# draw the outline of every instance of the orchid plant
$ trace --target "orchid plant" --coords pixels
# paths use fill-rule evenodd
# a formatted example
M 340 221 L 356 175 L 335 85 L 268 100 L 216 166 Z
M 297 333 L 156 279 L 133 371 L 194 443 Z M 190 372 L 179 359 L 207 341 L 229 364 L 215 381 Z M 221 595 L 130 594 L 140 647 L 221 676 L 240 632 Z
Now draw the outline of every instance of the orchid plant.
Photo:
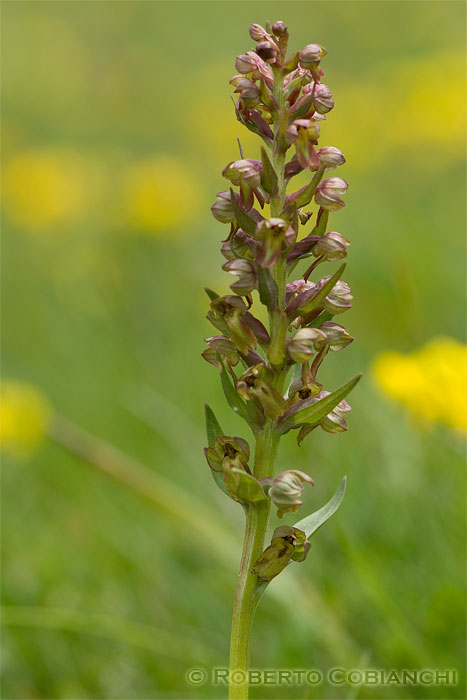
M 321 266 L 340 261 L 347 257 L 348 239 L 329 228 L 329 215 L 344 207 L 345 180 L 327 174 L 346 161 L 341 151 L 334 147 L 319 147 L 320 125 L 335 105 L 330 89 L 320 81 L 324 75 L 320 64 L 327 52 L 320 44 L 310 44 L 288 57 L 288 29 L 281 20 L 270 26 L 250 25 L 249 32 L 257 47 L 236 58 L 236 74 L 230 81 L 238 98 L 235 108 L 237 119 L 262 140 L 260 160 L 243 157 L 226 165 L 222 173 L 231 186 L 218 193 L 211 212 L 217 221 L 230 225 L 229 234 L 222 244 L 223 270 L 236 278 L 225 296 L 206 288 L 211 303 L 207 317 L 218 333 L 206 339 L 205 359 L 220 371 L 221 384 L 228 404 L 251 430 L 255 457 L 250 459 L 250 444 L 242 437 L 225 435 L 210 407 L 206 406 L 207 446 L 205 453 L 213 478 L 223 492 L 243 507 L 246 517 L 245 535 L 234 605 L 230 655 L 231 675 L 249 668 L 249 648 L 254 611 L 268 583 L 293 562 L 303 562 L 309 553 L 311 536 L 338 509 L 345 492 L 345 476 L 331 500 L 319 510 L 292 525 L 278 525 L 269 544 L 264 545 L 272 503 L 277 509 L 277 517 L 296 513 L 302 504 L 301 495 L 307 484 L 314 485 L 311 476 L 294 468 L 275 475 L 274 466 L 280 437 L 296 429 L 298 445 L 317 427 L 334 434 L 347 430 L 346 417 L 351 408 L 345 399 L 359 380 L 360 374 L 332 392 L 323 388 L 318 372 L 327 354 L 347 347 L 353 340 L 347 329 L 333 319 L 351 307 L 352 297 L 349 286 L 341 279 L 346 264 L 313 281 Z M 240 682 L 230 682 L 230 697 L 236 700 L 248 698 L 248 684 L 245 674 Z M 311 180 L 298 190 L 287 192 L 296 174 L 310 170 Z M 267 310 L 268 328 L 253 314 L 258 302 Z M 298 279 L 289 280 L 301 264 L 304 268 Z M 310 226 L 311 230 L 303 235 L 300 228 Z

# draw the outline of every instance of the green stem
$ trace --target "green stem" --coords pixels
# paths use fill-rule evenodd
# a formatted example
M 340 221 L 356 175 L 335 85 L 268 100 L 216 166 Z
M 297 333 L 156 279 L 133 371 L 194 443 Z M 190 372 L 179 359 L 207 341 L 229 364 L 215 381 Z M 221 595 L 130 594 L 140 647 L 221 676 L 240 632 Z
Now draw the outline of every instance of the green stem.
M 258 577 L 250 572 L 252 567 L 264 550 L 264 541 L 270 514 L 270 499 L 259 503 L 247 505 L 245 536 L 234 604 L 231 635 L 229 700 L 248 700 L 248 685 L 249 653 L 251 634 L 255 610 L 261 594 L 258 588 Z M 282 83 L 283 76 L 280 70 L 275 70 L 274 95 L 279 106 L 275 126 L 275 143 L 271 150 L 271 156 L 278 179 L 278 189 L 277 196 L 271 199 L 271 216 L 279 216 L 284 206 L 286 188 L 284 170 L 286 153 L 283 144 L 286 114 L 285 100 Z M 262 431 L 256 437 L 254 476 L 258 479 L 273 475 L 276 455 L 280 437 L 275 430 L 275 423 L 268 418 Z M 288 271 L 287 263 L 283 256 L 276 265 L 274 275 L 278 288 L 279 309 L 283 309 L 285 305 L 285 290 Z M 286 375 L 280 367 L 271 367 L 274 373 L 273 383 L 280 393 Z M 269 308 L 270 332 L 274 330 L 274 316 Z
M 270 503 L 269 499 L 259 504 L 249 504 L 246 509 L 246 523 L 244 543 L 235 597 L 232 623 L 230 657 L 230 669 L 231 679 L 229 689 L 229 700 L 248 700 L 248 683 L 247 674 L 249 666 L 249 650 L 254 613 L 259 598 L 256 594 L 258 583 L 258 577 L 251 573 L 251 568 L 263 551 L 265 535 L 269 519 Z M 254 474 L 259 479 L 272 474 L 279 438 L 271 421 L 268 421 L 263 431 L 257 436 L 255 457 Z

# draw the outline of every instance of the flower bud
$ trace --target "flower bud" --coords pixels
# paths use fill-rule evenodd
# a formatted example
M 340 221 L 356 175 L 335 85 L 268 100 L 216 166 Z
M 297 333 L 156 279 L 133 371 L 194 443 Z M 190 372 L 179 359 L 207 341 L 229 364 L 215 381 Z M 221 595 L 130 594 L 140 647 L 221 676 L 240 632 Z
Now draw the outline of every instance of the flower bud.
M 222 364 L 218 358 L 216 351 L 209 347 L 204 350 L 200 355 L 209 363 L 216 367 L 220 370 L 222 370 Z
M 259 42 L 264 40 L 268 38 L 268 34 L 262 26 L 258 24 L 252 24 L 249 28 L 249 33 L 251 38 L 255 41 Z
M 277 46 L 270 41 L 262 41 L 256 45 L 256 49 L 255 49 L 258 56 L 266 62 L 269 63 L 275 63 L 278 53 Z
M 323 115 L 325 114 L 334 108 L 334 101 L 330 89 L 322 83 L 316 83 L 312 82 L 305 86 L 303 90 L 304 94 L 314 94 L 313 103 L 315 109 L 319 114 Z
M 255 85 L 254 87 L 246 88 L 240 92 L 240 97 L 243 104 L 247 107 L 251 108 L 257 106 L 260 102 L 260 90 L 259 86 Z
M 351 307 L 353 297 L 349 286 L 343 280 L 338 280 L 333 288 L 325 298 L 323 304 L 324 308 L 330 313 L 334 315 L 343 312 Z M 318 284 L 321 285 L 325 284 L 330 279 L 330 275 L 321 280 Z
M 288 38 L 288 29 L 284 22 L 282 21 L 276 21 L 272 26 L 272 30 L 273 34 L 277 37 L 283 37 L 287 36 Z
M 214 218 L 221 223 L 229 223 L 235 220 L 235 216 L 231 201 L 231 196 L 230 191 L 223 191 L 216 194 L 216 201 L 211 207 L 211 211 Z
M 338 177 L 332 177 L 323 181 L 318 185 L 315 196 L 315 202 L 327 211 L 334 212 L 346 205 L 339 195 L 345 193 L 348 188 L 346 181 Z
M 248 53 L 237 56 L 235 64 L 235 67 L 238 73 L 245 74 L 251 73 L 257 69 L 257 59 L 253 51 Z
M 323 114 L 319 114 L 316 110 L 313 114 L 313 119 L 315 122 L 324 121 L 326 120 L 326 116 Z
M 221 250 L 222 255 L 228 260 L 234 260 L 240 257 L 245 258 L 254 258 L 259 246 L 259 241 L 247 234 L 240 228 L 222 243 Z
M 268 494 L 271 499 L 278 507 L 277 515 L 281 519 L 285 513 L 289 512 L 296 513 L 303 502 L 300 497 L 303 491 L 305 482 L 314 485 L 313 479 L 300 470 L 289 470 L 280 474 L 270 482 L 269 487 L 266 481 L 264 489 Z
M 327 53 L 326 49 L 318 44 L 309 44 L 302 49 L 299 53 L 299 59 L 301 67 L 312 70 L 318 67 L 322 57 L 324 57 Z
M 326 170 L 330 170 L 343 164 L 347 161 L 346 160 L 343 153 L 338 149 L 334 147 L 323 147 L 318 150 L 317 154 L 321 164 L 322 165 L 326 166 Z
M 252 208 L 254 201 L 253 189 L 254 191 L 261 183 L 262 162 L 254 159 L 242 159 L 232 162 L 227 165 L 222 172 L 222 175 L 232 182 L 235 185 L 240 186 L 240 203 L 248 210 Z
M 280 218 L 273 217 L 264 220 L 257 224 L 256 237 L 262 242 L 256 256 L 256 260 L 257 264 L 264 268 L 269 268 L 274 266 L 279 258 L 283 250 L 289 248 L 294 244 L 296 237 L 296 233 L 289 223 Z
M 222 172 L 222 175 L 229 180 L 235 185 L 240 185 L 242 181 L 252 188 L 257 187 L 261 182 L 261 177 L 262 165 L 261 161 L 250 159 L 241 159 L 232 162 L 227 165 Z
M 222 266 L 223 270 L 233 275 L 236 275 L 240 278 L 230 286 L 232 291 L 240 295 L 245 295 L 250 293 L 257 285 L 257 274 L 255 265 L 246 259 L 236 258 L 228 261 Z
M 255 81 L 241 74 L 239 74 L 234 76 L 230 79 L 229 83 L 235 87 L 235 92 L 239 92 L 243 89 L 250 87 L 256 86 Z
M 334 434 L 345 432 L 348 428 L 347 424 L 343 416 L 334 409 L 334 410 L 323 419 L 320 426 L 324 431 Z
M 237 349 L 231 340 L 224 335 L 217 335 L 205 339 L 205 341 L 209 346 L 209 347 L 214 353 L 218 353 L 228 361 L 230 365 L 234 366 L 238 365 L 239 357 Z
M 321 329 L 315 328 L 300 328 L 289 341 L 287 348 L 290 356 L 294 362 L 301 364 L 308 361 L 321 347 L 326 344 L 326 335 Z
M 347 239 L 337 232 L 329 232 L 319 238 L 318 242 L 312 247 L 312 252 L 315 257 L 322 257 L 331 263 L 347 256 L 347 247 L 351 244 Z
M 324 431 L 332 433 L 337 433 L 346 431 L 348 428 L 344 415 L 351 410 L 351 407 L 345 399 L 344 399 L 321 421 L 320 426 Z M 318 399 L 321 400 L 331 393 L 323 390 L 319 395 Z
M 248 107 L 253 107 L 260 103 L 260 87 L 252 80 L 246 77 L 240 75 L 238 76 L 234 76 L 229 82 L 235 86 L 235 93 L 239 93 L 243 104 Z
M 326 339 L 326 343 L 330 345 L 329 349 L 332 351 L 338 351 L 348 346 L 354 339 L 345 328 L 331 321 L 328 321 L 321 324 L 319 328 L 324 334 Z

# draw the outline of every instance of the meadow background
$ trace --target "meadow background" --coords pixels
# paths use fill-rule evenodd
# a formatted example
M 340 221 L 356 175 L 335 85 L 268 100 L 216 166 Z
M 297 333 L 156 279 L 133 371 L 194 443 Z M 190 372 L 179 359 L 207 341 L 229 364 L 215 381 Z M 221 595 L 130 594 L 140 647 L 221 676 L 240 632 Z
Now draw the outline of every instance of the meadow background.
M 259 142 L 236 121 L 230 98 L 235 56 L 251 48 L 248 25 L 282 18 L 289 26 L 292 48 L 319 41 L 329 50 L 323 66 L 337 105 L 321 128 L 321 144 L 341 147 L 348 162 L 338 173 L 349 181 L 346 208 L 332 216 L 332 226 L 352 241 L 346 278 L 356 299 L 344 322 L 356 339 L 343 355 L 332 355 L 325 368 L 326 387 L 332 389 L 360 370 L 366 376 L 352 396 L 349 432 L 335 436 L 316 430 L 299 450 L 290 435 L 283 442 L 278 467 L 309 470 L 317 485 L 306 493 L 303 515 L 326 502 L 345 473 L 350 478 L 343 508 L 317 535 L 306 563 L 292 566 L 270 586 L 256 617 L 252 665 L 271 668 L 457 668 L 459 686 L 254 688 L 252 698 L 464 698 L 464 492 L 462 346 L 464 339 L 465 5 L 458 2 L 56 2 L 2 2 L 3 104 L 3 530 L 3 697 L 64 699 L 219 698 L 223 689 L 185 683 L 186 669 L 226 665 L 230 616 L 243 530 L 242 511 L 217 491 L 204 460 L 203 402 L 209 401 L 229 435 L 244 429 L 224 403 L 216 370 L 202 360 L 203 338 L 211 334 L 203 285 L 225 293 L 233 279 L 221 271 L 220 241 L 227 230 L 210 216 L 209 206 L 225 184 L 220 170 L 237 156 L 236 136 L 241 137 L 246 157 L 259 157 Z M 127 486 L 103 474 L 101 468 L 118 469 Z

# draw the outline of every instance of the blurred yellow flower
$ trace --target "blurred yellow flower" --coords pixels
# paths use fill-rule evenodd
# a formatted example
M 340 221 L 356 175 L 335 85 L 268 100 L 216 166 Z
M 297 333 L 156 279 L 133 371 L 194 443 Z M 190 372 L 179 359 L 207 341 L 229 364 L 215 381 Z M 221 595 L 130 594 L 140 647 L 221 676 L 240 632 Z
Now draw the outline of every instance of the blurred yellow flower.
M 52 408 L 46 397 L 31 385 L 13 380 L 2 380 L 0 396 L 0 447 L 13 453 L 27 453 L 33 450 L 41 441 L 52 416 Z
M 130 164 L 123 173 L 123 196 L 128 222 L 136 229 L 144 232 L 162 234 L 171 232 L 175 229 L 182 229 L 183 225 L 190 223 L 199 212 L 202 195 L 196 180 L 196 176 L 187 164 L 182 161 L 167 155 L 158 155 Z
M 389 397 L 403 404 L 413 416 L 424 422 L 434 423 L 438 422 L 460 431 L 467 430 L 467 346 L 453 339 L 445 337 L 437 337 L 428 342 L 425 346 L 406 355 L 398 352 L 390 351 L 380 354 L 375 360 L 372 367 L 372 375 L 379 388 Z
M 31 232 L 55 229 L 67 222 L 78 218 L 82 212 L 85 199 L 86 176 L 80 158 L 71 151 L 59 149 L 50 150 L 37 149 L 24 151 L 14 155 L 6 162 L 3 171 L 3 191 L 2 198 L 7 214 L 17 225 Z
M 384 165 L 398 148 L 404 155 L 404 163 L 411 167 L 427 169 L 439 169 L 441 161 L 446 162 L 463 158 L 465 151 L 465 58 L 463 52 L 449 51 L 397 62 L 392 58 L 388 65 L 380 64 L 373 80 L 370 76 L 363 82 L 340 84 L 330 80 L 329 86 L 335 95 L 337 109 L 332 114 L 332 119 L 322 124 L 321 133 L 330 144 L 335 141 L 343 150 L 354 168 L 368 169 L 375 165 Z

